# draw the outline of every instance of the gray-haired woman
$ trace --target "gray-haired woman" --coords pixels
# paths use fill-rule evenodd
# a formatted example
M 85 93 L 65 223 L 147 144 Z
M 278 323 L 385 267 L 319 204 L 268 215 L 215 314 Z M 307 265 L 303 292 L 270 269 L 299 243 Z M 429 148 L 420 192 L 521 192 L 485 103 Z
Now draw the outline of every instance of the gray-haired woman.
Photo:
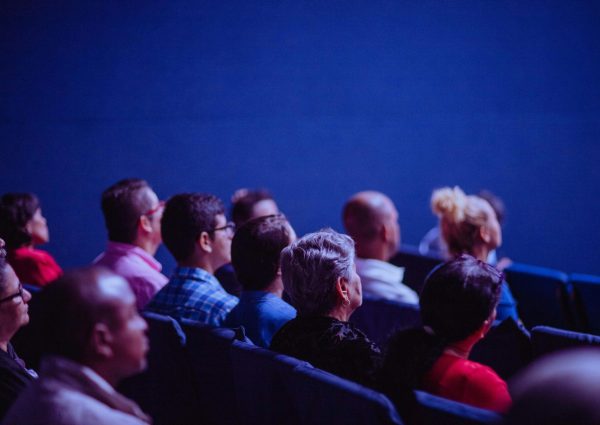
M 354 261 L 355 256 L 354 243 L 349 236 L 340 234 L 327 228 L 319 232 L 308 234 L 283 250 L 281 256 L 281 270 L 285 289 L 298 312 L 298 316 L 284 325 L 273 338 L 271 345 L 272 350 L 310 362 L 314 366 L 365 385 L 373 385 L 374 375 L 379 365 L 381 354 L 379 347 L 368 339 L 365 334 L 348 321 L 351 315 L 362 303 L 361 280 L 356 273 Z

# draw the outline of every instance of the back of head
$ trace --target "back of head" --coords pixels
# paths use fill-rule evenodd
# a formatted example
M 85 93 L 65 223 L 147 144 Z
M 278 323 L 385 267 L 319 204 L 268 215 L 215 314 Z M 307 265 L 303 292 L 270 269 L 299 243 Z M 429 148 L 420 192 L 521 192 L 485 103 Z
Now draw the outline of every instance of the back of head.
M 277 275 L 281 251 L 292 242 L 292 230 L 284 215 L 275 215 L 255 218 L 247 222 L 237 230 L 233 239 L 231 249 L 232 263 L 237 277 L 245 290 L 262 290 L 268 287 Z
M 186 261 L 194 252 L 195 244 L 202 232 L 206 232 L 212 235 L 216 224 L 216 217 L 225 213 L 223 203 L 213 195 L 198 193 L 185 193 L 173 196 L 166 203 L 161 222 L 162 241 L 177 261 Z
M 116 276 L 111 272 L 101 267 L 95 266 L 81 269 L 69 271 L 42 291 L 37 296 L 37 327 L 42 338 L 41 345 L 43 354 L 58 355 L 83 364 L 87 356 L 93 328 L 99 322 L 103 322 L 112 327 L 114 318 L 114 306 L 106 296 L 100 286 L 100 278 Z
M 361 240 L 366 241 L 373 239 L 377 236 L 378 232 L 383 221 L 384 209 L 384 202 L 387 197 L 380 192 L 370 191 L 364 191 L 356 194 L 351 197 L 344 206 L 342 216 L 345 229 L 352 238 L 357 241 Z
M 457 186 L 453 188 L 447 187 L 433 191 L 431 202 L 431 206 L 432 210 L 440 219 L 441 234 L 448 246 L 449 252 L 454 255 L 458 255 L 462 253 L 472 253 L 478 237 L 480 227 L 486 224 L 488 220 L 488 216 L 486 208 L 487 201 L 477 196 L 468 196 Z
M 111 241 L 131 244 L 135 240 L 137 233 L 138 220 L 144 213 L 152 208 L 152 200 L 149 195 L 151 188 L 145 180 L 137 179 L 125 179 L 116 183 L 105 190 L 102 195 L 101 204 L 109 239 Z
M 467 254 L 445 263 L 433 270 L 427 278 L 420 299 L 420 305 L 423 328 L 399 332 L 391 338 L 382 373 L 384 391 L 394 392 L 399 388 L 414 389 L 420 385 L 424 374 L 428 372 L 448 344 L 463 340 L 476 332 L 493 313 L 499 300 L 503 277 L 495 268 L 468 255 Z
M 515 425 L 600 425 L 600 406 L 597 401 L 600 390 L 600 348 L 580 348 L 573 350 L 561 351 L 538 360 L 514 378 L 511 382 L 511 393 L 513 397 L 513 405 L 507 416 L 505 423 Z
M 326 229 L 306 235 L 284 249 L 281 254 L 281 266 L 283 283 L 288 294 L 299 315 L 327 315 L 336 304 L 335 284 L 338 278 L 343 277 L 350 279 L 355 256 L 354 243 L 350 237 L 336 232 L 330 229 Z
M 15 249 L 32 242 L 32 237 L 26 228 L 27 223 L 32 219 L 36 211 L 40 206 L 38 198 L 33 193 L 8 193 L 3 195 L 0 201 L 0 235 L 4 240 L 8 249 Z
M 236 227 L 240 227 L 249 220 L 257 217 L 254 210 L 257 204 L 263 201 L 270 201 L 274 203 L 271 193 L 265 189 L 250 190 L 246 189 L 239 189 L 232 197 L 231 219 L 235 223 Z M 270 213 L 276 213 L 279 211 L 273 211 Z

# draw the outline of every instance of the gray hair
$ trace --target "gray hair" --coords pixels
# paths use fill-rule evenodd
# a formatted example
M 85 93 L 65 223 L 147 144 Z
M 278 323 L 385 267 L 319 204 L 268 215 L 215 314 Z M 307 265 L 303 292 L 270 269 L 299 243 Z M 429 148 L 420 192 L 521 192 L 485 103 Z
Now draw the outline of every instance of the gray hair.
M 281 254 L 281 264 L 282 278 L 286 291 L 300 315 L 324 315 L 328 313 L 336 306 L 337 300 L 335 289 L 336 282 L 339 277 L 350 279 L 355 255 L 354 242 L 349 236 L 338 233 L 331 229 L 323 229 L 319 232 L 307 234 L 283 250 Z

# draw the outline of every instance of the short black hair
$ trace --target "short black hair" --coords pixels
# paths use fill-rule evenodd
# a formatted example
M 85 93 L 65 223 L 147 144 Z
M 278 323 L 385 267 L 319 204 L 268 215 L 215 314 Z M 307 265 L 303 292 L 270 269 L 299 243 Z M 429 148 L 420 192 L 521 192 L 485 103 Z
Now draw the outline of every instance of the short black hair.
M 212 235 L 216 224 L 216 216 L 225 214 L 225 209 L 222 201 L 213 195 L 198 193 L 183 193 L 171 197 L 166 203 L 161 222 L 161 229 L 163 242 L 169 251 L 177 261 L 182 261 L 187 259 L 193 254 L 196 241 L 203 231 Z
M 245 222 L 252 218 L 253 210 L 254 206 L 259 202 L 265 200 L 274 200 L 271 194 L 267 189 L 247 190 L 244 189 L 237 192 L 232 199 L 231 218 L 237 227 L 241 227 Z
M 281 251 L 291 243 L 291 235 L 289 223 L 282 214 L 253 218 L 237 230 L 233 239 L 231 249 L 232 263 L 238 280 L 245 290 L 263 290 L 275 279 L 278 270 Z
M 141 179 L 132 178 L 121 180 L 108 188 L 102 193 L 101 202 L 101 206 L 105 221 L 109 240 L 116 242 L 127 243 L 131 243 L 135 240 L 137 233 L 137 227 L 139 218 L 147 211 L 152 208 L 151 201 L 146 194 L 145 189 L 153 190 L 146 181 Z
M 27 223 L 32 219 L 35 213 L 40 207 L 40 202 L 36 195 L 32 193 L 8 193 L 3 195 L 0 201 L 0 237 L 4 239 L 7 249 L 12 250 L 31 243 L 32 237 L 26 228 Z

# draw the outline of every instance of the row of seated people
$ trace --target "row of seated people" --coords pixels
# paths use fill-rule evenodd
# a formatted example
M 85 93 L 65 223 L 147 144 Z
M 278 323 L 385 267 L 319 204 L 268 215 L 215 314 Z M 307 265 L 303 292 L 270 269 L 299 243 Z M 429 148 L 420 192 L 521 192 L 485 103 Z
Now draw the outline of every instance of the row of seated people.
M 135 293 L 138 308 L 218 326 L 224 323 L 232 325 L 243 324 L 258 344 L 268 347 L 274 334 L 290 335 L 287 344 L 297 341 L 295 357 L 306 358 L 301 350 L 315 346 L 321 343 L 321 335 L 357 334 L 365 337 L 365 344 L 373 351 L 371 363 L 363 377 L 361 369 L 347 366 L 356 376 L 337 371 L 341 375 L 369 385 L 374 383 L 374 370 L 378 370 L 379 349 L 348 322 L 350 315 L 360 304 L 362 289 L 368 295 L 418 302 L 418 296 L 401 283 L 401 270 L 385 262 L 397 249 L 400 233 L 395 206 L 385 195 L 375 192 L 361 192 L 351 198 L 344 208 L 344 224 L 356 244 L 357 260 L 349 259 L 360 275 L 353 300 L 351 287 L 337 289 L 342 305 L 333 307 L 334 295 L 326 293 L 321 294 L 335 311 L 304 308 L 294 320 L 297 311 L 282 300 L 284 267 L 279 268 L 279 253 L 296 238 L 288 222 L 281 216 L 270 216 L 241 227 L 234 239 L 234 226 L 226 221 L 223 204 L 215 196 L 199 194 L 182 194 L 173 196 L 165 206 L 144 180 L 124 180 L 110 187 L 103 194 L 102 205 L 110 240 L 107 250 L 94 262 L 110 268 L 127 279 Z M 500 244 L 501 233 L 497 218 L 489 203 L 479 197 L 468 197 L 459 189 L 446 188 L 435 192 L 432 201 L 435 211 L 440 215 L 442 232 L 452 253 L 469 252 L 483 262 L 492 250 Z M 237 276 L 249 290 L 242 292 L 241 300 L 224 292 L 214 273 L 233 257 Z M 160 265 L 152 257 L 162 239 L 179 264 L 170 281 L 160 273 Z M 327 287 L 325 278 L 305 264 L 302 269 L 303 277 L 296 286 L 301 294 L 305 291 L 314 292 Z M 498 317 L 516 316 L 515 304 L 506 283 L 500 285 L 500 302 L 495 310 Z M 293 305 L 297 307 L 299 302 L 291 278 L 285 286 Z M 273 235 L 279 238 L 269 254 L 260 251 Z M 254 269 L 264 274 L 255 280 L 246 277 L 256 273 Z M 253 248 L 253 239 L 261 237 L 266 239 Z M 272 254 L 272 260 L 263 267 L 267 255 Z M 42 217 L 37 223 L 42 227 L 46 224 Z M 42 216 L 38 206 L 34 215 Z M 304 340 L 301 333 L 310 330 Z

